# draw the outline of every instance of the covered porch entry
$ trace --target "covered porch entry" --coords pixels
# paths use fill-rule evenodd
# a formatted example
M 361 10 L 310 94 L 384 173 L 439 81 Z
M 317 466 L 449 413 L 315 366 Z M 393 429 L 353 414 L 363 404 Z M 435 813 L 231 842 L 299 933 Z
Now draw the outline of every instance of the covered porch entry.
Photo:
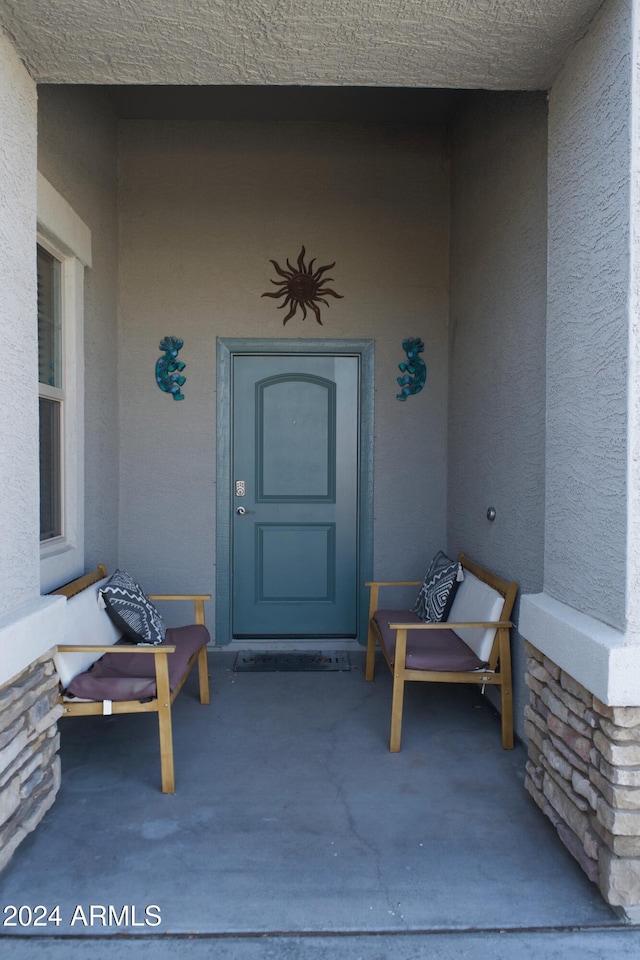
M 64 608 L 50 609 L 49 589 L 100 562 L 130 570 L 150 591 L 214 593 L 207 622 L 215 625 L 224 598 L 214 590 L 220 563 L 216 509 L 219 452 L 216 342 L 224 337 L 375 340 L 371 549 L 373 576 L 414 579 L 437 549 L 462 551 L 520 586 L 522 602 L 513 636 L 516 724 L 529 749 L 539 804 L 575 825 L 570 841 L 616 906 L 640 907 L 640 838 L 617 779 L 620 740 L 639 739 L 638 531 L 637 221 L 637 17 L 629 0 L 546 5 L 453 3 L 453 18 L 438 4 L 386 4 L 384 19 L 371 21 L 356 0 L 335 8 L 337 31 L 307 12 L 319 59 L 309 62 L 298 19 L 287 19 L 285 55 L 262 4 L 249 6 L 250 31 L 208 1 L 200 24 L 189 14 L 180 28 L 151 0 L 148 20 L 129 17 L 119 33 L 79 2 L 72 23 L 49 17 L 56 4 L 0 2 L 2 109 L 7 155 L 2 171 L 3 251 L 10 279 L 0 292 L 3 328 L 13 350 L 0 462 L 7 528 L 0 564 L 0 684 L 14 693 L 25 670 L 65 637 Z M 64 452 L 65 528 L 58 543 L 39 545 L 35 245 L 37 232 L 75 271 L 67 290 L 76 304 L 65 402 L 74 443 Z M 322 263 L 335 262 L 339 299 L 321 316 L 287 320 L 267 298 L 273 262 L 295 258 L 302 245 Z M 544 725 L 563 676 L 563 697 L 581 712 L 597 700 L 603 711 L 579 717 L 583 742 L 597 725 L 598 750 L 579 742 L 579 766 L 552 767 Z M 184 340 L 185 400 L 179 404 L 157 389 L 154 373 L 159 341 L 169 334 Z M 424 340 L 428 379 L 421 394 L 399 403 L 396 378 L 407 336 Z M 56 796 L 58 760 L 49 758 L 40 810 Z M 58 214 L 81 229 L 70 239 L 55 232 Z M 554 714 L 564 750 L 576 729 Z M 225 719 L 215 716 L 206 746 L 214 745 Z M 539 655 L 527 677 L 526 637 Z M 33 817 L 16 812 L 13 840 Z M 527 711 L 531 688 L 538 710 Z

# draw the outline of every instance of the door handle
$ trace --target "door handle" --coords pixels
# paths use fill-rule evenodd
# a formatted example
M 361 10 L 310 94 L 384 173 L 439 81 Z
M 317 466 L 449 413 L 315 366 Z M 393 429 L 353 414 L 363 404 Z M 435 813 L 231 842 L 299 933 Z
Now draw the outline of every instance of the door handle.
M 236 509 L 236 513 L 240 516 L 244 516 L 247 512 L 245 507 L 239 505 Z

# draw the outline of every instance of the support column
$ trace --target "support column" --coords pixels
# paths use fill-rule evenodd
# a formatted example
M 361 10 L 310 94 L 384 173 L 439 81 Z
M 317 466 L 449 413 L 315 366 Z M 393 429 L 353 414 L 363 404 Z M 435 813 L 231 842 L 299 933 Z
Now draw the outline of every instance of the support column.
M 549 94 L 549 146 L 546 477 L 544 593 L 522 597 L 519 631 L 530 642 L 526 681 L 531 693 L 525 717 L 529 749 L 527 789 L 554 824 L 561 839 L 614 908 L 632 920 L 640 917 L 640 510 L 640 404 L 638 308 L 640 283 L 637 258 L 640 208 L 636 122 L 639 82 L 637 27 L 632 0 L 607 0 L 584 36 L 567 59 Z

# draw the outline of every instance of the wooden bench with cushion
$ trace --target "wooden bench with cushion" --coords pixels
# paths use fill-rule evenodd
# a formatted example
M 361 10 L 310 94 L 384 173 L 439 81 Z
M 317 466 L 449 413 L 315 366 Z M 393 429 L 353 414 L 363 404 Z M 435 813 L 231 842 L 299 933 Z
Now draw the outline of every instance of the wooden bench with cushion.
M 404 687 L 406 681 L 470 683 L 500 687 L 501 704 L 502 745 L 504 749 L 512 749 L 514 741 L 510 641 L 511 615 L 518 588 L 516 583 L 502 580 L 469 559 L 463 552 L 457 557 L 465 576 L 455 593 L 452 605 L 445 622 L 425 623 L 411 610 L 379 609 L 380 588 L 419 585 L 421 581 L 369 581 L 370 593 L 369 625 L 365 679 L 371 681 L 374 676 L 376 643 L 380 647 L 393 677 L 390 752 L 400 751 Z
M 185 600 L 194 602 L 195 622 L 189 626 L 167 629 L 165 639 L 157 645 L 143 645 L 123 641 L 122 632 L 114 625 L 100 599 L 100 590 L 108 581 L 106 568 L 101 563 L 96 570 L 52 592 L 67 597 L 67 643 L 58 646 L 54 659 L 60 682 L 60 699 L 66 716 L 104 715 L 154 712 L 158 713 L 162 789 L 163 793 L 175 793 L 171 706 L 194 664 L 198 663 L 200 703 L 210 703 L 207 657 L 209 634 L 205 625 L 204 603 L 211 595 L 149 595 L 149 600 Z

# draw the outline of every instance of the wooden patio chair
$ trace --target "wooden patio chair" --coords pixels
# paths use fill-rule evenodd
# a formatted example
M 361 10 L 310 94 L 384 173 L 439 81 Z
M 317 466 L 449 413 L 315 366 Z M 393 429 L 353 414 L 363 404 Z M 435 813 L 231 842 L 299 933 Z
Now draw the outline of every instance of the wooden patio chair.
M 463 569 L 464 579 L 457 590 L 447 621 L 437 623 L 424 623 L 411 610 L 379 609 L 380 590 L 385 587 L 419 585 L 421 581 L 373 581 L 366 584 L 370 589 L 369 625 L 365 679 L 370 682 L 374 677 L 376 643 L 380 648 L 393 677 L 391 719 L 390 752 L 400 751 L 404 690 L 406 681 L 458 683 L 469 683 L 498 687 L 500 691 L 502 742 L 503 749 L 512 749 L 514 742 L 510 640 L 511 615 L 519 584 L 501 579 L 470 560 L 463 552 L 457 558 Z

